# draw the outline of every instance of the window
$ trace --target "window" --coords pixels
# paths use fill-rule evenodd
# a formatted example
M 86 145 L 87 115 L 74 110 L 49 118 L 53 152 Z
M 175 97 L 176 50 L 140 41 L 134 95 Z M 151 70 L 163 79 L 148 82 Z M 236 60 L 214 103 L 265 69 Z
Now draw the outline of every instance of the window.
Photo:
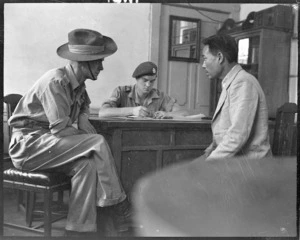
M 178 61 L 195 62 L 199 62 L 200 56 L 200 23 L 201 23 L 199 19 L 195 19 L 175 16 L 170 16 L 169 42 L 169 60 Z
M 238 40 L 238 63 L 247 71 L 253 75 L 257 78 L 258 78 L 258 72 L 259 58 L 258 60 L 259 52 L 259 36 L 253 36 L 251 37 L 243 38 Z

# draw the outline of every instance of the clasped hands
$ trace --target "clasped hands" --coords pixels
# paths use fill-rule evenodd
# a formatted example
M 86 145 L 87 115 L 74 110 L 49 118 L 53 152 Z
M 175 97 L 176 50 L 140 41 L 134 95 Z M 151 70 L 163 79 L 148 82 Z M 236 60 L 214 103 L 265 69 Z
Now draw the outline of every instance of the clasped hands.
M 78 129 L 82 131 L 82 133 L 96 134 L 97 133 L 95 129 L 91 123 L 89 121 L 88 115 L 84 114 L 81 114 L 78 119 Z
M 164 111 L 159 111 L 152 113 L 150 110 L 143 106 L 133 107 L 133 114 L 134 116 L 143 117 L 151 117 L 155 119 L 160 119 L 173 118 L 170 116 L 168 116 L 168 113 Z

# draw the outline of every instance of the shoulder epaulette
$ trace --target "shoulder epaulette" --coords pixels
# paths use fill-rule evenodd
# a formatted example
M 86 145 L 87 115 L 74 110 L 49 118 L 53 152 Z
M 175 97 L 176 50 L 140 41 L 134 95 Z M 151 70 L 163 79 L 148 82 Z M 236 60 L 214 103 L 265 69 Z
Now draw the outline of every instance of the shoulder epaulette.
M 56 69 L 54 77 L 54 81 L 62 85 L 62 86 L 66 86 L 69 82 L 69 80 L 67 78 L 65 73 L 60 69 Z

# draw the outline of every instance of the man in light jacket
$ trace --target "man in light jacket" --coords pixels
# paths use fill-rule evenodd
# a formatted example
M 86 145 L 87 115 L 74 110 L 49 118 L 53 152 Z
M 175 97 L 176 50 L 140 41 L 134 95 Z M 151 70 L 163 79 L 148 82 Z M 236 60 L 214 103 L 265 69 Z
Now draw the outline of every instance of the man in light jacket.
M 237 63 L 238 49 L 235 39 L 227 35 L 214 35 L 203 40 L 204 47 L 203 52 L 204 61 L 202 66 L 206 71 L 209 78 L 214 79 L 218 78 L 222 80 L 222 90 L 212 121 L 213 142 L 205 151 L 206 160 L 231 158 L 233 156 L 244 156 L 257 159 L 272 155 L 270 147 L 268 131 L 268 111 L 264 93 L 259 83 L 256 78 L 247 72 Z

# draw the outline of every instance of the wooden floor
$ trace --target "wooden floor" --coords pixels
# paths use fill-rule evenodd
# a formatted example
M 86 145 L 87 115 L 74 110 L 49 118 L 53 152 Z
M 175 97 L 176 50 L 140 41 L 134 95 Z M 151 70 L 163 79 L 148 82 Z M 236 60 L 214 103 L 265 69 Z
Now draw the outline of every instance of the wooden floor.
M 17 196 L 16 191 L 8 189 L 3 189 L 4 193 L 3 199 L 4 201 L 4 222 L 8 222 L 16 224 L 24 224 L 25 222 L 25 214 L 23 210 L 21 210 L 17 211 Z M 5 238 L 7 236 L 16 236 L 16 237 L 20 236 L 24 237 L 35 236 L 43 236 L 42 234 L 21 230 L 15 228 L 5 227 L 4 225 L 3 229 Z M 56 237 L 65 235 L 64 234 L 64 228 L 66 220 L 67 219 L 62 219 L 52 224 L 52 236 Z M 33 222 L 35 223 L 33 224 L 37 223 L 39 222 Z
M 4 193 L 3 199 L 4 201 L 4 222 L 7 222 L 15 224 L 24 225 L 25 221 L 25 214 L 24 210 L 17 210 L 17 193 L 15 190 L 7 189 L 3 189 Z M 113 229 L 111 219 L 107 218 L 108 213 L 104 211 L 102 214 L 106 213 L 106 217 L 103 216 L 101 224 L 98 230 L 97 236 L 102 237 L 133 237 L 137 235 L 135 231 L 126 232 L 121 234 L 116 233 Z M 31 231 L 21 230 L 14 228 L 3 226 L 3 233 L 4 237 L 43 237 L 43 234 L 36 233 Z M 63 237 L 65 232 L 66 219 L 62 219 L 52 224 L 52 231 L 51 233 L 53 237 Z M 64 201 L 67 207 L 68 199 L 68 192 L 65 192 L 64 197 Z M 35 221 L 33 224 L 36 225 L 42 222 Z M 41 196 L 37 196 L 37 201 L 41 200 Z M 103 219 L 107 219 L 104 221 Z

